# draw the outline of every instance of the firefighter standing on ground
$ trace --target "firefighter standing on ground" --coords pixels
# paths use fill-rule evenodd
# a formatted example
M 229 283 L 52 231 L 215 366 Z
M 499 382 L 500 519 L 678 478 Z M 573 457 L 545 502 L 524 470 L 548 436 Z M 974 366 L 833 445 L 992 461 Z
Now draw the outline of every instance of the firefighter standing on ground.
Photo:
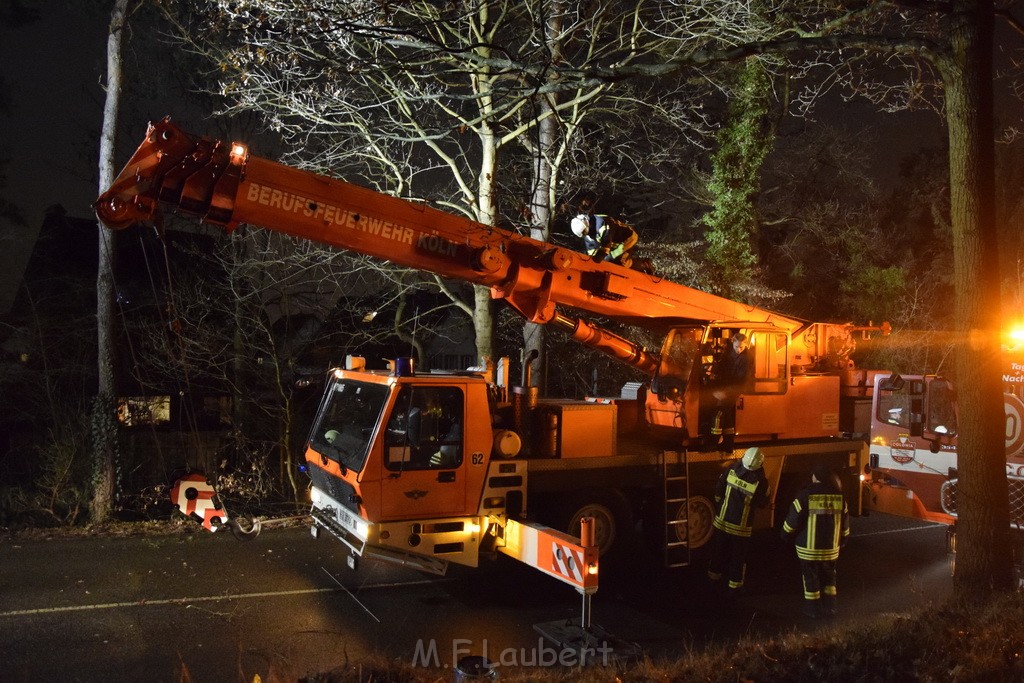
M 763 453 L 758 447 L 747 448 L 742 458 L 725 471 L 719 480 L 715 495 L 717 508 L 714 520 L 713 554 L 707 576 L 713 581 L 720 581 L 726 572 L 728 579 L 728 597 L 735 596 L 744 583 L 747 556 L 753 527 L 754 509 L 766 507 L 769 497 L 769 485 L 763 470 Z
M 804 613 L 813 618 L 822 613 L 833 616 L 836 612 L 836 567 L 841 547 L 850 533 L 848 509 L 841 491 L 841 485 L 834 472 L 824 465 L 817 465 L 812 475 L 812 482 L 799 493 L 791 506 L 783 526 L 782 537 L 787 542 L 795 540 L 796 553 L 800 561 L 804 591 Z

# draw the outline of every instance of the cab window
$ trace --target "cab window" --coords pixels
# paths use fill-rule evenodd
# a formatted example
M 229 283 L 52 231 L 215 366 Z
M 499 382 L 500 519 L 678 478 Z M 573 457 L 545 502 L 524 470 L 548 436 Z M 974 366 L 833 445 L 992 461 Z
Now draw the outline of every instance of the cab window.
M 880 389 L 877 401 L 877 410 L 876 419 L 882 423 L 904 428 L 910 428 L 910 393 L 903 387 L 891 390 L 885 389 L 884 386 Z
M 751 340 L 749 348 L 752 357 L 754 370 L 753 385 L 753 393 L 760 394 L 778 394 L 785 393 L 787 386 L 787 367 L 788 337 L 785 333 L 754 332 L 749 335 Z
M 451 469 L 460 466 L 463 457 L 464 395 L 458 387 L 428 387 L 407 385 L 401 387 L 386 429 L 385 446 L 385 465 L 390 470 Z

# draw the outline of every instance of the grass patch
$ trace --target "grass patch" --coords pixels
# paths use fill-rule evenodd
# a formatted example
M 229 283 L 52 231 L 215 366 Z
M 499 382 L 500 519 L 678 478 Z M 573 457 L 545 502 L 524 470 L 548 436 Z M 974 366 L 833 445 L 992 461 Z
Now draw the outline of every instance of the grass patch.
M 910 616 L 885 617 L 870 625 L 846 629 L 824 630 L 809 634 L 792 633 L 771 640 L 742 641 L 731 647 L 686 653 L 675 661 L 645 661 L 581 668 L 520 669 L 497 668 L 501 681 L 551 683 L 570 681 L 586 683 L 710 682 L 927 681 L 1024 681 L 1024 597 L 1016 595 L 1001 596 L 979 609 L 949 606 L 925 610 Z M 452 670 L 416 668 L 408 664 L 383 658 L 350 665 L 301 680 L 311 683 L 364 683 L 373 682 L 428 683 L 454 680 Z

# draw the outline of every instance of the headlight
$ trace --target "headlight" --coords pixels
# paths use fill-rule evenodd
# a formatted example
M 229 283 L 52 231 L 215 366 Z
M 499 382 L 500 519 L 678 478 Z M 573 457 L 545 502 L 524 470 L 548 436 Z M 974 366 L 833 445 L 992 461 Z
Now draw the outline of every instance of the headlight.
M 365 541 L 368 537 L 369 533 L 369 524 L 365 521 L 361 519 L 356 519 L 353 525 L 355 534 Z

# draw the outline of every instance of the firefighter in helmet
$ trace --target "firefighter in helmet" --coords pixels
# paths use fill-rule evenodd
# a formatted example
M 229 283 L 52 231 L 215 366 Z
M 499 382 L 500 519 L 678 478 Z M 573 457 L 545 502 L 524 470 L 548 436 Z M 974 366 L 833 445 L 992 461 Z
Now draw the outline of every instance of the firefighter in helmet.
M 795 541 L 796 553 L 800 561 L 804 593 L 804 614 L 815 619 L 819 614 L 836 615 L 836 567 L 840 551 L 850 533 L 848 508 L 841 490 L 841 484 L 835 472 L 822 463 L 814 468 L 810 485 L 801 490 L 791 505 L 781 533 L 783 540 L 789 542 Z
M 753 519 L 755 510 L 766 506 L 769 499 L 769 485 L 763 469 L 763 453 L 760 448 L 752 447 L 746 450 L 743 456 L 730 466 L 720 477 L 715 493 L 716 513 L 713 521 L 714 531 L 712 556 L 707 575 L 713 582 L 720 582 L 725 574 L 727 578 L 726 597 L 732 599 L 742 587 L 745 579 L 746 561 L 753 528 Z
M 630 251 L 637 243 L 638 237 L 634 229 L 626 223 L 602 214 L 596 214 L 585 207 L 569 222 L 572 233 L 582 240 L 584 251 L 598 262 L 606 260 L 628 267 L 633 266 Z

